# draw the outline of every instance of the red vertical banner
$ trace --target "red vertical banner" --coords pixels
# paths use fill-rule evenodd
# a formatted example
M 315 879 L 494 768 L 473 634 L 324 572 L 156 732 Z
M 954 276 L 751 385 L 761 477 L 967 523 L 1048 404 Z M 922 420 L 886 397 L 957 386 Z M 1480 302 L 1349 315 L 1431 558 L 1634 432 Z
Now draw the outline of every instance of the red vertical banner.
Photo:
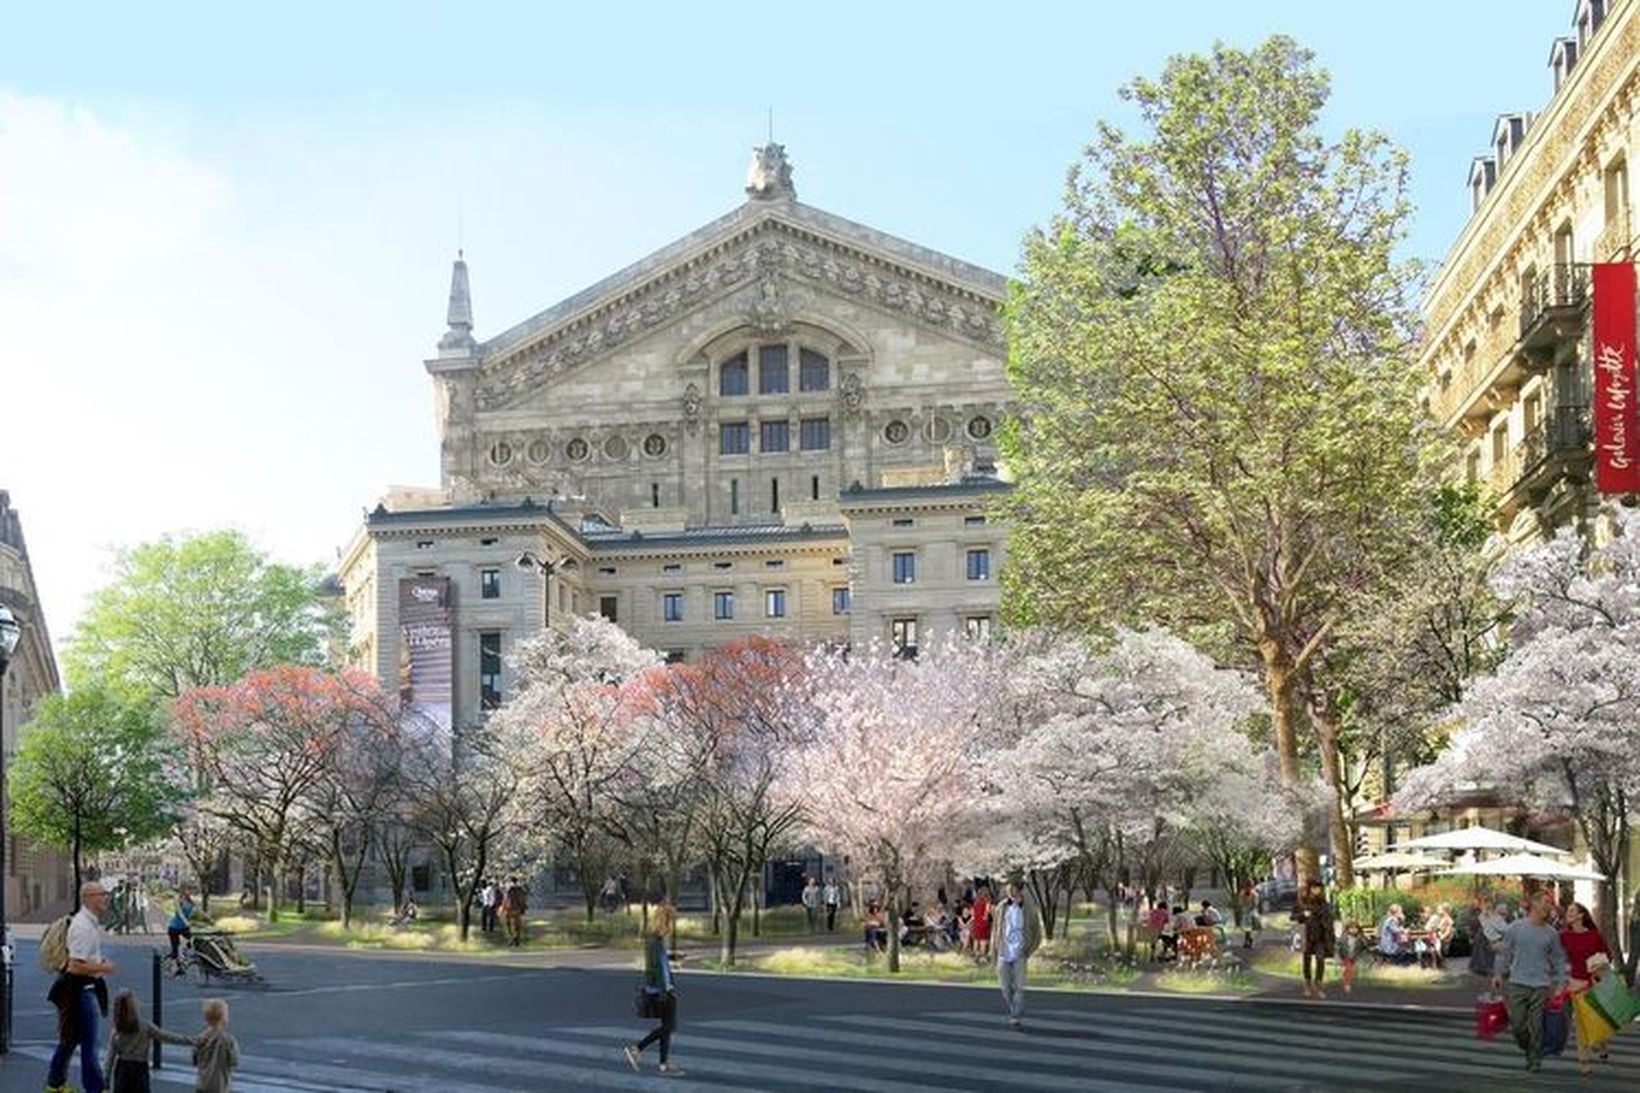
M 1640 493 L 1640 421 L 1636 412 L 1636 270 L 1632 263 L 1605 263 L 1593 265 L 1592 306 L 1595 447 L 1597 488 L 1604 493 Z

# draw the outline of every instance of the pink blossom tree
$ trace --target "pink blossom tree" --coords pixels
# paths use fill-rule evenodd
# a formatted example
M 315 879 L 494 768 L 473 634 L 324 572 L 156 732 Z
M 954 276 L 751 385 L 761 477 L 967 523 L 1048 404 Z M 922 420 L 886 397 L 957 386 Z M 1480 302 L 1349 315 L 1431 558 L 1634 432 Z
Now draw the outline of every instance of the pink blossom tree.
M 801 804 L 807 831 L 817 843 L 850 857 L 857 880 L 871 882 L 881 894 L 889 917 L 889 970 L 900 970 L 898 927 L 915 885 L 930 883 L 960 845 L 977 831 L 984 784 L 982 772 L 998 743 L 992 735 L 1000 702 L 997 657 L 988 644 L 951 637 L 924 648 L 917 660 L 902 659 L 878 645 L 848 653 L 824 650 L 810 654 L 802 698 L 814 714 L 806 739 L 789 755 L 781 785 L 788 799 Z

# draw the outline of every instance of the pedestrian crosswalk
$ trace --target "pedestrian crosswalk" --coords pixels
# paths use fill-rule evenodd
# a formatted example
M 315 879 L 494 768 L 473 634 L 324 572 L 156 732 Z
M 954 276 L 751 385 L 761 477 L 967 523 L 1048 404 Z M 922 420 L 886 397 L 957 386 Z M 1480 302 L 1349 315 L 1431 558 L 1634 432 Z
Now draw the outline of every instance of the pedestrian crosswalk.
M 683 1023 L 674 1045 L 674 1060 L 687 1073 L 664 1084 L 683 1093 L 711 1090 L 853 1090 L 862 1093 L 940 1093 L 963 1090 L 1075 1090 L 1104 1093 L 1156 1090 L 1355 1090 L 1425 1088 L 1492 1091 L 1522 1086 L 1521 1057 L 1508 1040 L 1476 1041 L 1468 1015 L 1448 1012 L 1134 997 L 1087 999 L 1038 994 L 1024 1031 L 1009 1029 L 998 1008 L 983 1008 L 974 994 L 953 992 L 953 1007 L 933 1010 L 886 1008 L 881 1012 L 792 1013 L 785 1010 L 740 1010 Z M 639 1090 L 656 1086 L 655 1054 L 646 1056 L 642 1074 L 630 1071 L 619 1049 L 644 1029 L 635 1021 L 551 1025 L 531 1034 L 456 1027 L 369 1038 L 330 1035 L 271 1040 L 248 1051 L 234 1088 L 251 1093 L 374 1091 L 381 1093 L 471 1093 L 505 1090 Z M 1556 1087 L 1556 1078 L 1585 1090 L 1633 1090 L 1640 1082 L 1640 1028 L 1612 1042 L 1612 1059 L 1590 1079 L 1578 1079 L 1574 1056 L 1548 1060 L 1539 1086 Z M 160 1087 L 192 1078 L 187 1069 L 174 1066 L 155 1076 Z

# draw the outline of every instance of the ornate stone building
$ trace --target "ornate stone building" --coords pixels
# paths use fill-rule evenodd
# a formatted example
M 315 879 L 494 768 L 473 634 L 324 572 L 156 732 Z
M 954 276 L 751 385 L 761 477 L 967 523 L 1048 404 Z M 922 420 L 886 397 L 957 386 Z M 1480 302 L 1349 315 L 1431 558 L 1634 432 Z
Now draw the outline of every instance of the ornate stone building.
M 44 614 L 39 601 L 19 514 L 11 505 L 9 493 L 0 489 L 0 600 L 11 610 L 21 626 L 21 636 L 0 688 L 0 702 L 3 706 L 4 748 L 8 771 L 21 733 L 27 733 L 26 722 L 38 700 L 60 690 L 60 681 Z M 10 832 L 8 799 L 4 884 L 7 914 L 11 920 L 40 921 L 68 910 L 72 904 L 70 867 L 62 855 L 34 845 Z
M 1640 83 L 1640 6 L 1634 0 L 1579 0 L 1570 34 L 1553 42 L 1549 59 L 1551 98 L 1539 112 L 1499 115 L 1486 153 L 1475 158 L 1468 178 L 1474 213 L 1452 249 L 1425 299 L 1426 339 L 1421 353 L 1429 379 L 1425 402 L 1435 419 L 1467 440 L 1461 474 L 1489 487 L 1496 501 L 1498 528 L 1516 542 L 1531 542 L 1567 524 L 1590 528 L 1600 500 L 1592 489 L 1591 364 L 1589 333 L 1589 264 L 1632 256 L 1636 228 L 1630 205 L 1630 166 L 1640 147 L 1635 105 Z
M 357 663 L 439 707 L 455 724 L 472 724 L 508 693 L 506 657 L 515 641 L 572 613 L 601 612 L 656 649 L 683 660 L 752 633 L 800 642 L 890 642 L 909 651 L 941 631 L 989 632 L 996 617 L 1004 538 L 987 505 L 1009 487 L 997 475 L 996 430 L 1010 402 L 1000 311 L 1007 290 L 1004 277 L 797 201 L 785 150 L 773 144 L 757 149 L 741 206 L 638 262 L 482 342 L 475 337 L 468 267 L 459 256 L 453 271 L 446 332 L 426 367 L 433 380 L 440 432 L 442 481 L 437 489 L 393 491 L 370 513 L 341 563 Z M 515 563 L 526 551 L 551 567 Z

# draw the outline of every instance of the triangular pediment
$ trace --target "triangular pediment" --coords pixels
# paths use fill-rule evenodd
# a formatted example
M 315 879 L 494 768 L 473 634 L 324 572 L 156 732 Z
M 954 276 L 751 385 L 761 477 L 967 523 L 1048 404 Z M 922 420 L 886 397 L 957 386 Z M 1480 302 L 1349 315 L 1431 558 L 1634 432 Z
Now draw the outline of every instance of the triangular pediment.
M 1001 313 L 1007 282 L 1001 275 L 794 201 L 751 201 L 729 214 L 482 344 L 475 403 L 480 410 L 504 408 L 541 384 L 607 356 L 640 337 L 727 296 L 753 288 L 775 297 L 791 284 L 852 299 L 989 349 L 1002 349 Z

